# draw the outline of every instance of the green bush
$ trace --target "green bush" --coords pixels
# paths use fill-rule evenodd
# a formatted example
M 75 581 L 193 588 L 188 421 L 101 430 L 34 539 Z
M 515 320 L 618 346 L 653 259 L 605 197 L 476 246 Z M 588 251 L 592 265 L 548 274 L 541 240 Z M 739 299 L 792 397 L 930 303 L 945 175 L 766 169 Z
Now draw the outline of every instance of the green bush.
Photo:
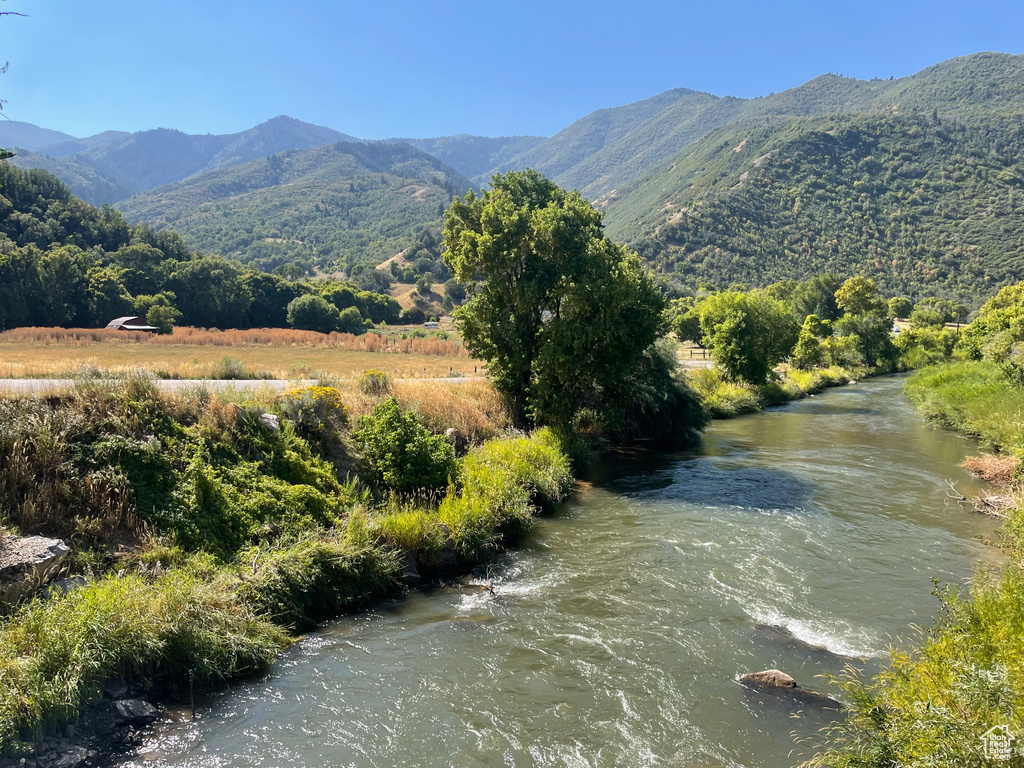
M 420 423 L 414 412 L 404 412 L 394 397 L 375 405 L 370 415 L 360 417 L 353 439 L 363 453 L 367 467 L 367 479 L 374 487 L 405 493 L 425 490 L 429 492 L 445 488 L 458 474 L 458 465 L 453 446 L 442 436 L 431 435 Z

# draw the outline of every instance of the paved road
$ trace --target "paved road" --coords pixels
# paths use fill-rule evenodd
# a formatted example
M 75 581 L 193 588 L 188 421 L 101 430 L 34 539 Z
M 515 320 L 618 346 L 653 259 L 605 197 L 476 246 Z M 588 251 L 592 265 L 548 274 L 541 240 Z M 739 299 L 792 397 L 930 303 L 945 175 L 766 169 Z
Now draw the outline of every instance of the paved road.
M 153 381 L 161 391 L 178 392 L 193 386 L 202 386 L 216 390 L 250 390 L 266 388 L 278 391 L 314 385 L 317 380 L 273 380 L 263 379 L 239 380 L 178 379 L 158 379 Z M 31 393 L 65 390 L 73 387 L 81 380 L 71 379 L 54 379 L 39 378 L 35 379 L 0 379 L 0 392 Z M 483 377 L 447 377 L 428 380 L 443 383 L 458 384 L 478 379 Z M 417 381 L 423 379 L 401 379 L 405 381 Z M 112 383 L 116 383 L 120 380 L 108 380 Z

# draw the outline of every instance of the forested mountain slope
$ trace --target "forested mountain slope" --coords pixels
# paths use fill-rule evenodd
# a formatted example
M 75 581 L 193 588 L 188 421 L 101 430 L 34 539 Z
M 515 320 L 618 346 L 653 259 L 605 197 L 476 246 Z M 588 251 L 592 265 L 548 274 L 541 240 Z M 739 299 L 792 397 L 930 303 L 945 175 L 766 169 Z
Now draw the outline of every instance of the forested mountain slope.
M 1024 274 L 1024 114 L 975 113 L 963 119 L 945 119 L 934 114 L 882 114 L 837 116 L 799 120 L 779 128 L 750 122 L 725 127 L 631 185 L 606 209 L 609 235 L 629 241 L 661 271 L 689 282 L 763 284 L 827 271 L 871 276 L 888 294 L 940 293 L 971 303 Z
M 509 160 L 501 169 L 534 167 L 565 186 L 578 188 L 594 200 L 613 194 L 644 173 L 672 157 L 709 132 L 741 119 L 759 121 L 763 125 L 778 125 L 796 118 L 842 113 L 907 113 L 937 110 L 943 115 L 965 117 L 979 110 L 1006 112 L 1024 110 L 1024 56 L 994 53 L 983 53 L 952 59 L 900 79 L 862 81 L 833 74 L 823 75 L 795 88 L 755 99 L 720 97 L 684 89 L 673 90 L 634 104 L 594 112 L 529 150 Z
M 15 158 L 11 163 L 27 170 L 34 169 L 44 170 L 56 176 L 69 186 L 74 195 L 95 205 L 112 204 L 132 194 L 132 189 L 111 179 L 87 165 L 75 161 L 73 157 L 58 157 L 30 151 L 19 146 L 14 146 Z
M 442 212 L 454 195 L 467 192 L 470 181 L 432 156 L 404 144 L 340 143 L 315 149 L 285 152 L 260 160 L 211 172 L 139 195 L 118 205 L 131 222 L 147 221 L 159 229 L 169 228 L 183 235 L 190 246 L 241 260 L 268 270 L 285 263 L 298 262 L 306 267 L 380 263 L 412 243 L 417 233 L 426 226 L 440 227 Z

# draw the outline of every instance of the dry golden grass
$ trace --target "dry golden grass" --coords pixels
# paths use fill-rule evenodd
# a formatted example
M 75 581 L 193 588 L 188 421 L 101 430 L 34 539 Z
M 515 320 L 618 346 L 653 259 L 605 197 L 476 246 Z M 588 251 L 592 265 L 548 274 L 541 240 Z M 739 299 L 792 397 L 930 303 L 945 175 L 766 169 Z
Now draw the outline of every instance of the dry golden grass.
M 1012 481 L 1019 461 L 1018 457 L 990 454 L 982 454 L 984 455 L 967 457 L 961 465 L 975 476 L 998 485 L 1008 486 Z
M 174 333 L 166 336 L 99 329 L 20 328 L 0 334 L 0 378 L 68 376 L 84 369 L 121 373 L 142 367 L 158 376 L 176 378 L 209 378 L 226 355 L 238 359 L 249 372 L 272 378 L 356 377 L 369 368 L 383 369 L 397 378 L 434 377 L 453 375 L 472 375 L 480 363 L 469 357 L 459 341 L 431 337 L 402 339 L 398 334 L 376 335 L 326 334 L 280 329 L 214 331 L 194 328 L 176 328 Z
M 392 382 L 390 390 L 379 397 L 368 395 L 361 390 L 356 379 L 334 383 L 353 418 L 370 413 L 374 405 L 393 395 L 403 408 L 415 411 L 428 429 L 439 434 L 452 426 L 471 442 L 479 442 L 499 435 L 511 426 L 511 420 L 499 394 L 488 380 L 481 378 L 457 382 L 430 380 L 426 379 L 397 381 Z

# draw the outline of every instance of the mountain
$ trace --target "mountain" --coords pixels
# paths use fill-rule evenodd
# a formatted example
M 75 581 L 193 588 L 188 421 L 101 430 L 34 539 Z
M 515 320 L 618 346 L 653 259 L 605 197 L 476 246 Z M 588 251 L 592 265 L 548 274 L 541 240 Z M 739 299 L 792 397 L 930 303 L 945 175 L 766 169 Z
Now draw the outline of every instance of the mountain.
M 943 295 L 969 304 L 1024 275 L 1024 111 L 1006 114 L 967 109 L 962 117 L 947 118 L 933 110 L 923 113 L 882 112 L 800 119 L 783 126 L 765 126 L 759 121 L 741 121 L 711 133 L 687 151 L 628 185 L 607 209 L 606 224 L 610 237 L 627 241 L 666 276 L 696 287 L 703 282 L 725 287 L 734 282 L 759 285 L 830 271 L 845 275 L 863 274 L 873 278 L 888 295 Z
M 442 212 L 455 194 L 464 194 L 471 186 L 469 179 L 430 155 L 405 144 L 371 143 L 339 143 L 310 150 L 290 150 L 262 159 L 210 172 L 138 195 L 118 205 L 128 219 L 178 231 L 192 247 L 239 259 L 268 270 L 295 261 L 307 266 L 331 267 L 338 262 L 377 264 L 409 246 L 424 227 L 440 227 Z
M 117 140 L 129 137 L 131 133 L 123 131 L 110 130 L 85 138 L 68 140 L 53 144 L 49 144 L 38 148 L 38 152 L 50 157 L 59 158 L 65 157 L 109 144 Z
M 544 137 L 528 136 L 484 137 L 466 134 L 452 136 L 422 139 L 402 138 L 386 140 L 390 143 L 406 143 L 436 157 L 469 178 L 477 177 L 494 168 L 502 166 L 512 158 L 525 152 L 543 141 Z M 489 176 L 482 181 L 489 180 Z
M 49 144 L 74 140 L 76 138 L 61 132 L 43 128 L 29 123 L 16 121 L 0 120 L 0 147 L 8 148 L 17 146 L 31 150 L 36 150 Z
M 842 113 L 908 112 L 937 110 L 949 116 L 966 114 L 981 109 L 998 112 L 1018 110 L 1024 97 L 1024 56 L 994 53 L 980 53 L 943 62 L 901 79 L 862 81 L 833 74 L 823 75 L 793 89 L 754 99 L 720 97 L 679 88 L 633 104 L 594 112 L 493 170 L 536 168 L 564 186 L 578 188 L 593 200 L 620 192 L 621 188 L 680 152 L 708 133 L 738 120 L 758 120 L 767 125 L 786 123 L 795 118 Z
M 106 203 L 201 173 L 251 161 L 285 150 L 314 148 L 341 141 L 359 141 L 348 134 L 281 116 L 239 133 L 219 135 L 192 135 L 169 129 L 158 129 L 134 133 L 108 131 L 82 140 L 25 124 L 40 134 L 32 144 L 11 142 L 34 151 L 42 157 L 15 158 L 13 162 L 24 167 L 42 167 L 61 178 L 86 200 L 95 204 Z M 111 199 L 114 190 L 120 191 L 120 197 Z
M 132 189 L 105 176 L 89 166 L 78 162 L 70 157 L 52 157 L 17 147 L 14 147 L 15 157 L 12 163 L 24 169 L 42 169 L 56 176 L 69 186 L 72 194 L 95 205 L 112 204 L 132 194 Z

